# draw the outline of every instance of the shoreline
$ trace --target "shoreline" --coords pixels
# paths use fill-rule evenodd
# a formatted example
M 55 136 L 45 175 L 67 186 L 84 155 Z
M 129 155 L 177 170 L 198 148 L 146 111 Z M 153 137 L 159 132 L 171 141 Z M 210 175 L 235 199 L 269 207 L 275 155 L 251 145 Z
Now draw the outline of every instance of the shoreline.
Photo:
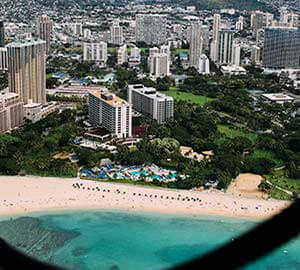
M 110 183 L 82 180 L 78 178 L 60 178 L 32 176 L 0 176 L 0 216 L 24 215 L 32 213 L 44 212 L 84 210 L 119 210 L 139 212 L 163 213 L 191 215 L 201 215 L 259 219 L 264 219 L 272 216 L 279 212 L 286 207 L 290 205 L 289 201 L 270 200 L 255 198 L 249 198 L 231 195 L 219 192 L 203 192 L 172 189 L 157 188 L 114 183 Z M 78 184 L 81 188 L 73 187 Z

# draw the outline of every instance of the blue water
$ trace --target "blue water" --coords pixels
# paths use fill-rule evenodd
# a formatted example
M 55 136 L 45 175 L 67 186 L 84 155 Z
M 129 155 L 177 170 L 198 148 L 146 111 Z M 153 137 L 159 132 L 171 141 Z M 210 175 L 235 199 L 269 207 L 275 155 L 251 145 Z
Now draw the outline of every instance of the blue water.
M 156 175 L 151 176 L 152 179 L 161 180 L 162 177 L 158 175 L 154 174 Z
M 140 171 L 134 171 L 129 173 L 134 176 L 137 175 L 147 175 L 148 173 L 148 171 L 144 170 Z
M 53 230 L 65 230 L 79 232 L 79 236 L 72 239 L 61 248 L 52 252 L 50 260 L 60 265 L 72 269 L 81 269 L 86 270 L 90 269 L 105 270 L 159 269 L 171 266 L 208 251 L 229 240 L 255 225 L 255 221 L 220 217 L 192 216 L 158 214 L 112 211 L 77 211 L 75 212 L 41 213 L 32 215 L 39 218 L 45 228 Z M 295 269 L 300 269 L 300 237 L 281 248 L 263 260 L 247 267 L 246 269 L 257 269 L 261 270 L 278 269 L 290 270 Z M 280 233 L 280 227 L 277 232 Z

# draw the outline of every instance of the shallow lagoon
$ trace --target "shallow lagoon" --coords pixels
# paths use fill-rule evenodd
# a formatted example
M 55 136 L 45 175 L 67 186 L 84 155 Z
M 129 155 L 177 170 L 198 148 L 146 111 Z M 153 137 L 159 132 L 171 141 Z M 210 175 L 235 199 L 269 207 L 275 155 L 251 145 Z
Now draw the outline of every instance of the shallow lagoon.
M 76 211 L 54 212 L 31 214 L 29 219 L 25 222 L 15 222 L 9 227 L 18 226 L 23 228 L 14 228 L 14 236 L 4 233 L 5 227 L 0 225 L 0 235 L 13 243 L 18 243 L 20 248 L 43 260 L 63 266 L 70 269 L 101 269 L 105 270 L 160 269 L 171 266 L 206 252 L 231 239 L 255 225 L 254 221 L 243 219 L 227 218 L 223 217 L 158 214 L 105 210 L 107 211 Z M 282 269 L 286 270 L 300 269 L 300 237 L 260 261 L 247 267 L 246 269 Z M 27 229 L 31 240 L 22 237 L 15 239 L 19 234 L 26 235 Z M 40 241 L 42 235 L 44 240 Z

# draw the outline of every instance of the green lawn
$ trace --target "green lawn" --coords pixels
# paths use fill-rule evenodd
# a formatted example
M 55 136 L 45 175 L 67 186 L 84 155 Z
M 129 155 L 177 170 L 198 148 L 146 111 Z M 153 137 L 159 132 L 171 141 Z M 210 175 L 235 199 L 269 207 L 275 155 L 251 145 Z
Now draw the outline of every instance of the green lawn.
M 117 49 L 119 48 L 115 47 L 108 47 L 107 49 L 109 54 L 110 53 L 117 52 Z M 148 49 L 146 48 L 138 48 L 142 51 L 140 52 L 144 52 Z M 132 48 L 127 48 L 127 53 L 130 53 L 131 49 Z
M 221 134 L 222 133 L 228 137 L 232 138 L 239 137 L 237 136 L 245 137 L 249 139 L 253 142 L 256 140 L 257 136 L 257 134 L 250 132 L 245 131 L 241 129 L 240 129 L 225 125 L 218 125 L 218 130 Z
M 188 101 L 196 104 L 202 106 L 206 103 L 207 103 L 213 100 L 213 99 L 208 97 L 199 95 L 195 95 L 191 93 L 183 92 L 179 91 L 178 88 L 174 87 L 170 87 L 168 91 L 163 91 L 161 92 L 172 97 L 176 100 L 179 100 Z
M 71 48 L 67 48 L 66 51 L 70 53 L 74 53 L 81 54 L 83 53 L 83 48 L 81 47 L 73 47 Z
M 284 171 L 282 170 L 278 171 L 274 171 L 273 175 L 267 177 L 268 180 L 275 185 L 292 192 L 297 192 L 295 193 L 300 194 L 300 179 L 293 179 L 286 177 Z
M 116 52 L 116 48 L 108 47 L 110 48 L 107 48 L 108 53 L 111 53 Z
M 183 52 L 189 54 L 189 49 L 174 49 L 173 51 L 172 49 L 172 54 L 175 55 L 179 55 L 179 53 Z
M 276 163 L 276 167 L 279 167 L 283 165 L 283 162 L 281 160 L 277 159 L 275 154 L 273 152 L 264 150 L 255 150 L 251 155 L 251 157 L 256 158 L 267 158 L 272 160 Z
M 52 77 L 54 73 L 50 73 L 46 74 L 46 79 L 52 78 Z
M 268 192 L 271 197 L 271 198 L 279 200 L 290 200 L 291 198 L 291 196 L 284 192 L 273 187 L 272 186 L 270 192 Z

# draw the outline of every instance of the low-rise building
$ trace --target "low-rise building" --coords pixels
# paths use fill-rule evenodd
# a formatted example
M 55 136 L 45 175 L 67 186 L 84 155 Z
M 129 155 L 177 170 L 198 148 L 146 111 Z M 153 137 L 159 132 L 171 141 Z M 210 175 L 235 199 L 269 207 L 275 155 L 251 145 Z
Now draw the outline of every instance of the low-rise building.
M 290 96 L 283 93 L 272 93 L 268 94 L 262 94 L 261 97 L 263 101 L 270 103 L 278 103 L 276 104 L 290 103 L 294 101 L 294 98 Z
M 239 66 L 232 65 L 228 65 L 226 66 L 221 66 L 221 72 L 225 75 L 246 75 L 246 71 L 243 67 Z
M 59 108 L 56 102 L 50 102 L 43 105 L 39 103 L 29 103 L 25 105 L 24 106 L 24 114 L 25 118 L 29 120 L 34 123 L 39 121 L 45 118 L 50 114 L 54 112 L 59 110 Z
M 184 82 L 186 79 L 192 77 L 184 74 L 180 75 L 173 74 L 170 76 L 173 80 L 174 78 L 175 85 L 178 86 L 184 84 Z
M 204 54 L 203 54 L 199 57 L 198 64 L 198 72 L 201 74 L 209 74 L 210 72 L 210 63 L 208 57 Z
M 0 133 L 9 131 L 16 128 L 20 127 L 24 122 L 24 117 L 23 104 L 24 104 L 16 93 L 0 93 Z

